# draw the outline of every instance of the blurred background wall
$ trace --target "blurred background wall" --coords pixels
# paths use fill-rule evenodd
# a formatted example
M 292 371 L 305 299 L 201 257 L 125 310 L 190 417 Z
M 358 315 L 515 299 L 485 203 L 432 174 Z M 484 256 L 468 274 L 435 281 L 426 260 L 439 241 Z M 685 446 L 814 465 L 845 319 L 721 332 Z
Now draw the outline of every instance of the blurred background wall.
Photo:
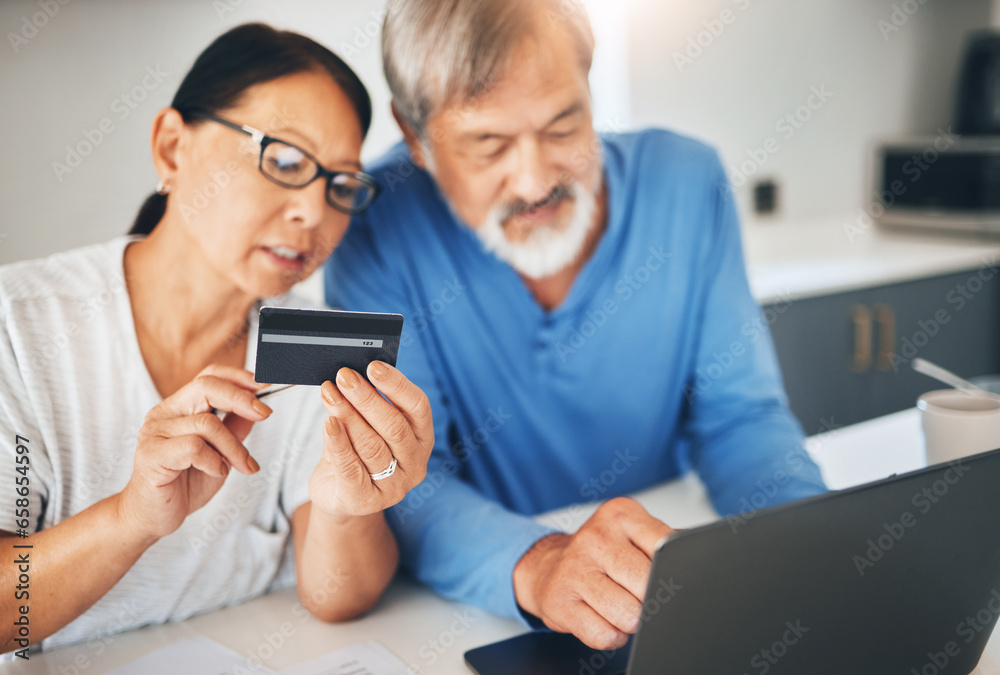
M 737 192 L 747 227 L 764 227 L 767 220 L 801 221 L 805 228 L 812 217 L 852 213 L 868 199 L 864 173 L 870 143 L 889 136 L 934 132 L 950 123 L 955 75 L 965 33 L 988 26 L 994 11 L 987 0 L 587 0 L 599 45 L 592 80 L 597 126 L 615 130 L 651 125 L 666 126 L 715 144 L 729 169 L 749 176 Z M 0 263 L 35 257 L 110 238 L 127 231 L 140 203 L 156 184 L 149 156 L 149 133 L 154 114 L 167 104 L 196 55 L 218 34 L 239 23 L 259 20 L 307 34 L 336 50 L 358 71 L 372 93 L 377 113 L 364 156 L 369 161 L 400 138 L 390 114 L 378 47 L 382 0 L 73 0 L 4 0 L 0 5 L 0 89 L 0 134 L 4 155 L 0 163 Z M 774 179 L 780 190 L 778 214 L 755 219 L 748 207 L 752 183 L 760 178 Z M 76 163 L 67 147 L 94 147 Z

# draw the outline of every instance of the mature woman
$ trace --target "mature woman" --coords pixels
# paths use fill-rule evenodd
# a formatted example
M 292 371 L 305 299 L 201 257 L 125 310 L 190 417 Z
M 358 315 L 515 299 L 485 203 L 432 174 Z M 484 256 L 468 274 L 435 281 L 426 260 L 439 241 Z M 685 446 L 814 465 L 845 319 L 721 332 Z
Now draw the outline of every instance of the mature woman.
M 303 388 L 260 401 L 252 371 L 259 305 L 303 306 L 286 293 L 323 263 L 347 229 L 349 215 L 367 207 L 377 188 L 359 165 L 359 152 L 371 118 L 370 98 L 356 75 L 334 54 L 303 36 L 256 24 L 237 27 L 217 39 L 200 55 L 172 101 L 154 120 L 151 148 L 160 186 L 143 207 L 129 237 L 0 269 L 0 437 L 3 443 L 0 476 L 6 496 L 0 518 L 5 558 L 28 553 L 26 593 L 15 596 L 21 570 L 9 561 L 0 567 L 3 652 L 39 643 L 48 648 L 146 624 L 167 621 L 236 603 L 285 584 L 296 583 L 303 604 L 317 617 L 330 621 L 351 618 L 371 608 L 394 574 L 398 551 L 381 513 L 422 480 L 433 440 L 430 411 L 425 395 L 390 365 L 375 362 L 366 373 L 376 387 L 346 368 L 319 390 Z

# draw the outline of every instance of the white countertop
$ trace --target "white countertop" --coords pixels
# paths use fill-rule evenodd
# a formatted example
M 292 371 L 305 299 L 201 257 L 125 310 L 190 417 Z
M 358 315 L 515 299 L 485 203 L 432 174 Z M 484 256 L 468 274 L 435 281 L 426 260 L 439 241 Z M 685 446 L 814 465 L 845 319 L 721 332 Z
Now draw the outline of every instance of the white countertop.
M 204 635 L 249 658 L 261 659 L 267 667 L 280 670 L 356 643 L 377 640 L 420 674 L 469 675 L 463 653 L 469 649 L 526 632 L 520 623 L 493 616 L 470 606 L 445 600 L 405 578 L 395 580 L 375 612 L 359 620 L 344 624 L 327 624 L 317 621 L 302 610 L 294 589 L 285 589 L 230 608 L 198 616 L 182 622 L 154 626 L 33 656 L 30 661 L 0 666 L 0 673 L 71 674 L 98 675 L 133 661 L 165 645 L 189 637 Z M 842 488 L 924 466 L 918 411 L 912 409 L 809 438 L 807 444 L 831 487 Z M 691 527 L 717 519 L 698 480 L 690 477 L 646 490 L 634 496 L 653 514 L 676 527 Z M 589 517 L 596 505 L 579 505 L 545 516 L 541 520 L 572 530 Z M 1000 673 L 1000 631 L 993 636 L 974 675 Z
M 781 299 L 792 299 L 829 294 L 959 272 L 1000 264 L 1000 240 L 956 234 L 935 234 L 859 226 L 857 214 L 799 222 L 753 222 L 743 226 L 744 248 L 751 288 L 761 305 Z

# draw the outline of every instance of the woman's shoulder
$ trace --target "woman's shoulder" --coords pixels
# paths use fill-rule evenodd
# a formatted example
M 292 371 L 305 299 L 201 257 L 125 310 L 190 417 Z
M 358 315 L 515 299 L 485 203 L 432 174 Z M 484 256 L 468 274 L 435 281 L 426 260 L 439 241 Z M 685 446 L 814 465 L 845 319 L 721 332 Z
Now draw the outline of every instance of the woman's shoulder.
M 18 262 L 0 266 L 0 297 L 6 302 L 29 302 L 35 300 L 49 300 L 55 298 L 88 298 L 105 292 L 114 293 L 125 287 L 122 260 L 125 246 L 137 238 L 132 236 L 122 236 L 109 241 L 53 254 L 43 258 Z

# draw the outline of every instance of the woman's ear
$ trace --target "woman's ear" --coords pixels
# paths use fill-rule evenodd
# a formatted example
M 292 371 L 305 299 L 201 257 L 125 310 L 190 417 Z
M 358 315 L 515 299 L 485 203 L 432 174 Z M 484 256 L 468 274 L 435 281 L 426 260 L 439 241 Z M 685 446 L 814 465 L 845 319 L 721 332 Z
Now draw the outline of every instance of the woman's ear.
M 155 119 L 152 128 L 151 147 L 154 166 L 160 182 L 167 188 L 173 187 L 179 167 L 179 151 L 186 126 L 183 119 L 177 110 L 169 107 L 160 110 Z

